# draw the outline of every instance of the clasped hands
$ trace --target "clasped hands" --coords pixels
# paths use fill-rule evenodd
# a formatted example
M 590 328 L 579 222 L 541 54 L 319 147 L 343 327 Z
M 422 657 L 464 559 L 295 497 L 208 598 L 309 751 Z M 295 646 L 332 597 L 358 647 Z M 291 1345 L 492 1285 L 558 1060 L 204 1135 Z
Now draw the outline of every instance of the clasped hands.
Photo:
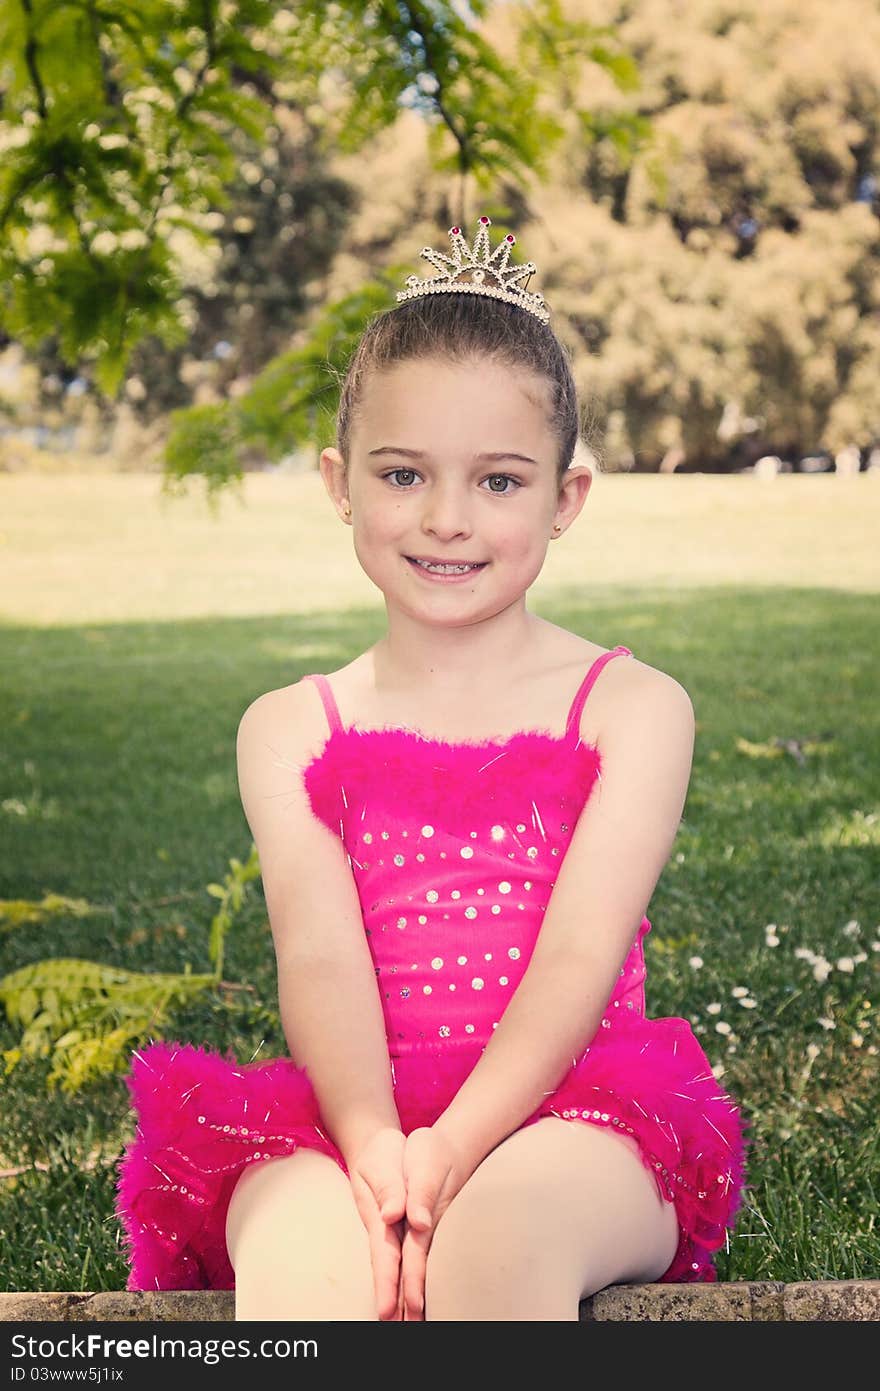
M 379 1130 L 368 1140 L 348 1166 L 354 1199 L 368 1234 L 379 1320 L 417 1321 L 424 1319 L 424 1291 L 428 1251 L 439 1219 L 476 1167 L 440 1124 L 413 1130 L 408 1136 L 390 1126 Z

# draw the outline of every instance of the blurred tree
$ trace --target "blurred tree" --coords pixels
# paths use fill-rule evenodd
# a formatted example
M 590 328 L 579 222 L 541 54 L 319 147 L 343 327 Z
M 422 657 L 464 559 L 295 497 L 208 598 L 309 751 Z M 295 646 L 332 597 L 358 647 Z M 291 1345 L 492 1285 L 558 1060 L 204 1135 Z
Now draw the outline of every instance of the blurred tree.
M 166 456 L 170 479 L 204 471 L 217 487 L 245 465 L 282 458 L 332 422 L 336 379 L 369 311 L 389 305 L 413 262 L 413 248 L 436 240 L 438 229 L 484 211 L 514 229 L 538 267 L 557 331 L 571 349 L 577 380 L 596 424 L 605 428 L 608 467 L 735 468 L 767 452 L 790 458 L 880 439 L 880 103 L 880 11 L 869 0 L 638 0 L 541 0 L 506 4 L 380 3 L 274 5 L 263 29 L 248 5 L 211 8 L 250 42 L 250 67 L 233 59 L 222 68 L 222 83 L 266 117 L 262 135 L 209 111 L 204 118 L 230 158 L 215 195 L 196 208 L 190 184 L 220 167 L 208 149 L 173 166 L 167 194 L 204 234 L 163 220 L 160 246 L 177 278 L 168 302 L 183 335 L 161 345 L 156 325 L 135 340 L 128 359 L 127 401 L 142 422 L 176 408 Z M 1 188 L 40 118 L 23 48 L 17 97 L 3 103 Z M 51 270 L 47 228 L 30 206 L 14 245 L 32 269 L 21 273 L 36 294 Z M 90 347 L 68 368 L 48 372 L 52 419 L 73 413 L 58 386 L 79 371 L 88 382 L 100 349 Z M 174 27 L 195 43 L 198 14 L 179 0 Z M 42 366 L 54 363 L 52 334 L 30 350 Z M 153 95 L 152 136 L 173 120 Z M 139 13 L 167 18 L 174 6 L 154 0 Z M 7 0 L 37 17 L 58 7 Z M 59 298 L 50 317 L 61 326 L 69 309 Z M 7 260 L 6 301 L 18 303 Z M 169 86 L 160 70 L 153 85 L 161 98 Z
M 107 395 L 117 392 L 136 344 L 153 334 L 168 348 L 185 342 L 195 323 L 193 303 L 182 291 L 198 265 L 196 296 L 211 297 L 221 261 L 237 278 L 231 296 L 252 304 L 241 240 L 258 230 L 254 209 L 228 219 L 237 179 L 248 181 L 252 163 L 260 186 L 277 178 L 261 170 L 278 104 L 299 111 L 325 150 L 359 151 L 408 104 L 427 116 L 437 168 L 465 179 L 537 169 L 562 130 L 541 104 L 539 78 L 522 65 L 504 65 L 475 27 L 488 8 L 487 0 L 394 0 L 276 3 L 266 0 L 143 0 L 137 5 L 97 5 L 88 0 L 6 0 L 0 11 L 2 118 L 0 126 L 0 323 L 8 335 L 35 349 L 51 335 L 65 363 L 88 371 Z M 554 31 L 563 46 L 595 32 L 588 25 L 567 25 L 554 2 L 539 4 L 552 46 Z M 330 254 L 341 211 L 317 179 L 314 201 L 327 211 L 326 244 Z M 274 281 L 309 275 L 309 264 L 284 265 L 283 276 L 255 279 L 252 290 L 271 295 Z M 222 298 L 205 320 L 225 333 L 232 307 Z M 259 313 L 247 333 L 263 343 Z M 603 63 L 611 42 L 594 52 L 594 62 Z M 302 277 L 288 307 L 296 310 Z
M 177 307 L 190 326 L 186 339 L 158 351 L 153 335 L 134 345 L 126 376 L 125 392 L 142 424 L 163 419 L 171 409 L 189 406 L 195 394 L 225 395 L 290 346 L 291 330 L 308 314 L 314 292 L 344 244 L 344 235 L 356 202 L 356 190 L 328 168 L 319 137 L 297 109 L 278 102 L 261 148 L 255 150 L 242 132 L 232 132 L 230 142 L 237 155 L 234 174 L 225 187 L 229 206 L 217 219 L 215 257 L 201 275 L 190 257 L 181 260 L 182 294 Z M 103 402 L 104 419 L 113 419 L 115 402 Z
M 611 83 L 605 71 L 583 67 L 550 109 L 567 127 L 555 148 L 538 218 L 522 236 L 540 270 L 556 330 L 571 347 L 577 380 L 605 428 L 607 465 L 620 468 L 712 468 L 745 466 L 764 453 L 778 453 L 795 467 L 805 454 L 880 441 L 880 321 L 880 12 L 874 0 L 841 0 L 831 9 L 820 0 L 600 0 L 563 0 L 563 15 L 610 26 L 638 64 L 641 83 L 633 94 Z M 568 115 L 590 103 L 591 119 L 587 126 Z M 620 137 L 620 117 L 628 114 L 634 139 Z M 613 126 L 614 136 L 602 134 L 603 119 Z

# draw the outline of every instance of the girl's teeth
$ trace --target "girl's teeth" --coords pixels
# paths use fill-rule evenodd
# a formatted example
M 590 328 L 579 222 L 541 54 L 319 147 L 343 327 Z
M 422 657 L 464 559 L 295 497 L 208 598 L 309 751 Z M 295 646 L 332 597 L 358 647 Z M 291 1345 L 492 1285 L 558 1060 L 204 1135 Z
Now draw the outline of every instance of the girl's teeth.
M 441 573 L 462 573 L 478 567 L 472 565 L 455 566 L 453 565 L 439 565 L 416 561 L 422 568 Z

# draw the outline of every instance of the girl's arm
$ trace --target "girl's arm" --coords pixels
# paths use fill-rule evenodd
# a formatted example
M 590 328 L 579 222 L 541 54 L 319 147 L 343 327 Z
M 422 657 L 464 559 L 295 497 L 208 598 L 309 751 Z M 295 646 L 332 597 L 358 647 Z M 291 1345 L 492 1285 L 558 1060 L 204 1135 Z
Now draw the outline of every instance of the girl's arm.
M 538 1108 L 545 1095 L 554 1089 L 594 1037 L 677 834 L 690 777 L 695 727 L 693 707 L 686 691 L 672 678 L 649 667 L 626 674 L 608 731 L 600 738 L 601 777 L 586 803 L 561 866 L 528 967 L 482 1056 L 436 1124 L 448 1135 L 470 1171 Z
M 242 804 L 259 854 L 262 880 L 276 955 L 281 1020 L 291 1056 L 305 1070 L 317 1097 L 320 1112 L 347 1165 L 378 1129 L 401 1127 L 394 1099 L 383 1015 L 357 891 L 342 843 L 313 814 L 302 780 L 302 769 L 321 743 L 314 710 L 302 686 L 269 692 L 253 702 L 241 718 L 237 742 L 238 777 Z

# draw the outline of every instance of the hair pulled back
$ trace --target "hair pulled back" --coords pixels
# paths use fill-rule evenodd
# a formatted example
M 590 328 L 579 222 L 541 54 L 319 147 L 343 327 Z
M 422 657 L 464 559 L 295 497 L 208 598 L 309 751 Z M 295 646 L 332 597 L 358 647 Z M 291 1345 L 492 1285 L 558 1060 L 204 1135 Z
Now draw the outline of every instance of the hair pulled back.
M 550 328 L 531 313 L 512 304 L 486 296 L 449 292 L 407 301 L 370 319 L 349 364 L 341 390 L 336 423 L 337 447 L 348 469 L 354 420 L 369 377 L 409 360 L 435 357 L 459 364 L 486 356 L 496 362 L 532 372 L 549 386 L 549 425 L 558 442 L 557 476 L 560 483 L 572 460 L 580 434 L 578 400 L 567 351 Z

